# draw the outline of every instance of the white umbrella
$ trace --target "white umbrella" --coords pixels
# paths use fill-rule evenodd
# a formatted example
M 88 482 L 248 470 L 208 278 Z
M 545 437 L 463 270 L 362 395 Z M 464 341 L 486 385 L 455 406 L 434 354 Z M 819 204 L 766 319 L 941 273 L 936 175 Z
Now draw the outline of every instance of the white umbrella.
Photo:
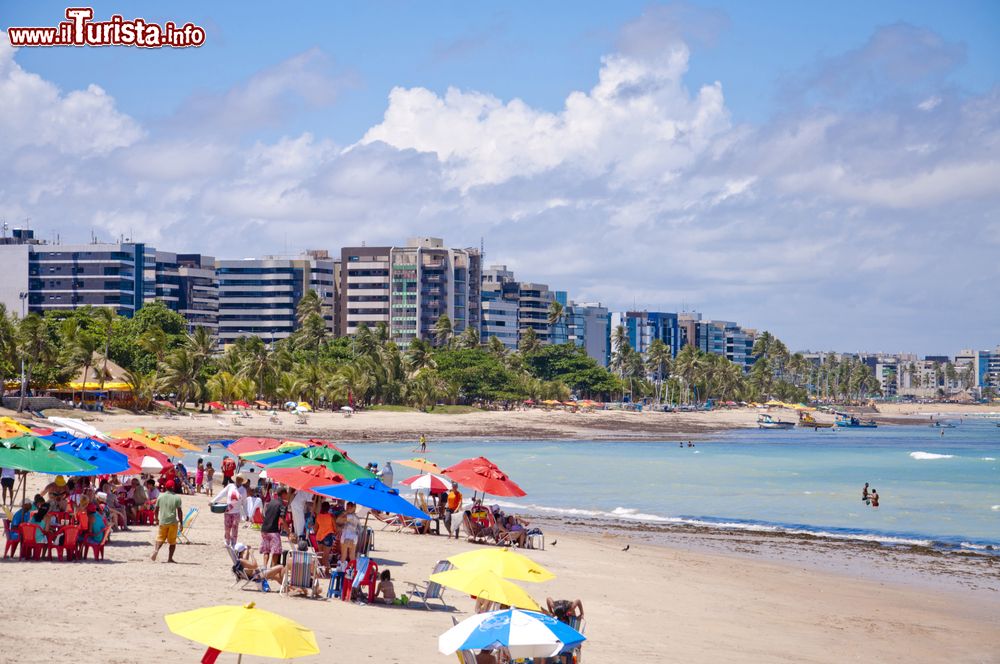
M 451 482 L 437 475 L 431 474 L 421 474 L 402 480 L 401 483 L 408 486 L 416 491 L 429 491 L 433 493 L 447 492 L 451 485 Z
M 354 410 L 352 407 L 348 406 L 342 406 L 339 410 L 346 412 L 353 412 Z
M 294 411 L 298 414 L 305 414 L 311 412 L 311 409 L 305 408 L 301 406 L 296 406 Z
M 160 461 L 153 457 L 148 456 L 144 456 L 140 465 L 141 470 L 146 473 L 157 473 L 163 470 L 164 466 Z
M 109 440 L 110 438 L 102 432 L 93 426 L 79 419 L 62 417 L 48 417 L 47 419 L 52 422 L 61 427 L 80 434 L 86 437 L 95 438 L 99 440 Z
M 459 650 L 481 650 L 485 648 L 505 647 L 514 659 L 552 657 L 568 646 L 574 646 L 584 641 L 585 637 L 576 630 L 550 616 L 538 612 L 521 610 L 516 608 L 473 615 L 439 636 L 439 651 L 449 656 Z

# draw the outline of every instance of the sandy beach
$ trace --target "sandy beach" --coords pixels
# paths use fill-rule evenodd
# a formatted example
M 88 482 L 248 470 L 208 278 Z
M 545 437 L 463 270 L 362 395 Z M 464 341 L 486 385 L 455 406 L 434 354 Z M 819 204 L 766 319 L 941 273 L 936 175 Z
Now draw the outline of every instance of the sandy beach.
M 587 620 L 586 660 L 593 662 L 669 661 L 718 662 L 832 662 L 855 661 L 906 662 L 1000 662 L 1000 597 L 969 595 L 954 589 L 925 589 L 902 583 L 882 582 L 817 571 L 794 563 L 778 563 L 649 544 L 618 534 L 591 535 L 550 532 L 548 549 L 530 554 L 558 575 L 556 581 L 528 587 L 535 599 L 544 602 L 545 595 L 583 599 Z M 5 596 L 17 605 L 6 617 L 6 633 L 33 636 L 0 640 L 0 663 L 49 662 L 70 656 L 81 664 L 198 660 L 200 648 L 168 632 L 162 615 L 215 604 L 255 602 L 315 629 L 323 655 L 301 661 L 449 662 L 436 651 L 436 636 L 473 611 L 471 598 L 447 591 L 448 610 L 373 606 L 295 598 L 233 589 L 228 560 L 222 546 L 222 516 L 207 512 L 206 497 L 185 497 L 185 506 L 199 506 L 203 511 L 190 534 L 193 544 L 179 546 L 176 565 L 150 562 L 152 527 L 116 534 L 103 563 L 3 562 Z M 375 559 L 392 573 L 398 590 L 424 580 L 437 560 L 478 546 L 460 540 L 376 531 Z M 257 547 L 260 533 L 244 528 L 240 540 Z

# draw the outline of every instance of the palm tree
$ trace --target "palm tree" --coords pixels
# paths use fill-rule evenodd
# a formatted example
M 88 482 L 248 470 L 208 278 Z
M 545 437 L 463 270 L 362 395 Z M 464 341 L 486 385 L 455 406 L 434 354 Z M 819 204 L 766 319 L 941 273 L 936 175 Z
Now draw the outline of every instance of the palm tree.
M 298 402 L 305 389 L 303 382 L 298 378 L 294 372 L 284 372 L 278 377 L 278 381 L 276 387 L 276 395 L 280 401 L 285 402 L 291 401 Z
M 17 327 L 14 319 L 7 314 L 6 307 L 0 302 L 0 385 L 10 375 L 14 374 L 17 363 Z
M 624 325 L 618 325 L 615 329 L 612 335 L 612 354 L 611 365 L 612 371 L 618 373 L 619 377 L 624 377 L 625 361 L 631 349 L 627 331 Z
M 434 326 L 433 330 L 436 346 L 449 348 L 454 332 L 451 320 L 447 314 L 441 314 Z
M 176 348 L 164 357 L 159 373 L 159 380 L 162 391 L 174 392 L 178 408 L 185 408 L 189 400 L 193 397 L 197 397 L 201 387 L 199 380 L 199 371 L 194 354 L 188 348 Z
M 533 327 L 528 327 L 522 332 L 518 345 L 519 350 L 522 355 L 527 355 L 537 351 L 540 346 L 540 342 Z
M 153 400 L 156 391 L 157 381 L 156 373 L 152 371 L 144 373 L 140 372 L 126 371 L 124 376 L 125 382 L 129 385 L 135 404 L 137 410 L 148 410 Z
M 165 332 L 158 327 L 151 327 L 138 338 L 137 345 L 143 350 L 155 356 L 158 364 L 164 361 L 168 349 L 167 348 L 169 340 Z
M 100 340 L 95 336 L 87 332 L 78 332 L 75 336 L 70 347 L 68 349 L 70 361 L 70 366 L 74 371 L 78 368 L 83 367 L 83 378 L 81 392 L 81 403 L 85 397 L 86 385 L 89 374 L 89 370 L 93 366 L 96 352 L 100 347 Z
M 198 326 L 188 336 L 186 340 L 187 347 L 191 350 L 200 366 L 204 366 L 204 364 L 210 360 L 215 350 L 215 341 L 210 331 L 206 328 L 202 326 Z
M 487 344 L 487 348 L 490 353 L 499 359 L 503 359 L 507 353 L 507 347 L 497 336 L 490 336 Z
M 103 331 L 104 337 L 103 364 L 100 381 L 100 391 L 104 392 L 104 385 L 108 372 L 107 366 L 109 358 L 110 346 L 114 323 L 118 317 L 113 308 L 107 307 L 96 307 L 93 312 L 93 316 Z
M 31 381 L 33 375 L 38 368 L 49 369 L 57 359 L 58 355 L 57 349 L 50 336 L 48 328 L 43 318 L 36 313 L 30 313 L 19 321 L 17 333 L 18 351 L 24 367 L 24 376 L 18 408 L 18 412 L 23 412 L 26 401 L 26 387 Z
M 662 339 L 657 338 L 652 341 L 647 351 L 646 358 L 650 373 L 655 377 L 656 385 L 656 403 L 660 403 L 661 392 L 661 388 L 669 374 L 670 370 L 671 356 L 670 348 L 664 343 Z
M 415 338 L 408 346 L 405 359 L 408 371 L 412 374 L 414 374 L 425 368 L 434 368 L 436 363 L 432 355 L 432 348 L 429 342 L 420 338 Z
M 478 348 L 480 344 L 480 337 L 478 332 L 473 326 L 468 326 L 459 337 L 458 344 L 460 348 L 467 349 L 471 349 Z

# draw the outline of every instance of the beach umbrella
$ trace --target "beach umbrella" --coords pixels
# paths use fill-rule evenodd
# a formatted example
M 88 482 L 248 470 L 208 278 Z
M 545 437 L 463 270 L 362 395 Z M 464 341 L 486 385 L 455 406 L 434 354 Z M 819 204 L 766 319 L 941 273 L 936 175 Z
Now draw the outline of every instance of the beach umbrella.
M 525 496 L 527 494 L 501 470 L 495 464 L 484 457 L 479 457 L 464 460 L 444 470 L 443 474 L 458 483 L 494 496 L 517 497 Z
M 29 434 L 0 440 L 0 467 L 26 471 L 53 474 L 64 474 L 79 471 L 91 471 L 95 469 L 94 465 L 69 454 L 56 450 L 54 442 Z
M 285 408 L 290 409 L 294 408 L 298 406 L 298 403 L 293 401 L 286 401 L 284 405 Z
M 255 400 L 254 404 L 262 408 L 269 408 L 270 404 L 264 401 L 260 400 Z
M 154 404 L 159 406 L 168 410 L 177 410 L 176 406 L 172 403 L 168 401 L 164 400 L 155 400 Z
M 146 472 L 157 472 L 173 464 L 166 455 L 141 442 L 131 438 L 123 438 L 109 441 L 108 445 L 113 449 L 127 455 L 129 459 L 131 473 Z
M 209 647 L 206 659 L 213 662 L 219 651 L 240 654 L 240 661 L 243 654 L 280 659 L 288 659 L 318 654 L 320 651 L 313 632 L 305 627 L 280 615 L 258 608 L 252 602 L 244 606 L 218 606 L 165 615 L 165 620 L 171 632 Z
M 268 464 L 269 469 L 314 465 L 324 466 L 333 472 L 342 476 L 348 481 L 359 479 L 370 479 L 375 476 L 337 450 L 328 447 L 314 446 L 305 449 L 292 458 Z
M 299 406 L 294 407 L 294 412 L 298 414 L 302 414 L 311 412 L 312 409 L 310 408 Z
M 5 416 L 0 418 L 0 438 L 4 438 L 17 437 L 31 432 L 31 429 L 10 417 Z
M 429 577 L 430 581 L 438 583 L 443 586 L 454 589 L 467 594 L 505 605 L 539 612 L 539 607 L 523 588 L 489 571 L 479 570 L 454 569 L 433 574 Z
M 58 437 L 54 435 L 45 437 L 56 443 L 56 450 L 73 456 L 94 466 L 94 470 L 85 470 L 62 473 L 68 475 L 80 476 L 117 474 L 127 471 L 130 466 L 128 456 L 109 447 L 106 443 L 83 438 L 74 438 L 69 441 L 64 440 L 62 436 Z
M 111 434 L 117 439 L 130 439 L 143 444 L 149 448 L 168 456 L 181 457 L 185 454 L 177 447 L 151 435 L 140 427 L 139 429 L 115 431 Z
M 516 608 L 473 615 L 454 626 L 439 637 L 439 651 L 443 654 L 450 655 L 460 650 L 477 650 L 504 647 L 514 659 L 553 657 L 567 648 L 572 648 L 586 640 L 583 634 L 553 617 L 536 611 L 524 611 Z
M 237 400 L 233 402 L 233 405 L 239 407 L 246 409 L 251 407 L 251 404 L 243 400 Z
M 412 458 L 410 459 L 394 461 L 392 463 L 405 467 L 416 469 L 422 472 L 433 473 L 442 473 L 444 469 L 432 462 L 424 458 Z
M 318 487 L 345 483 L 344 477 L 331 471 L 324 466 L 301 466 L 294 468 L 279 468 L 267 470 L 267 478 L 274 481 L 298 490 L 312 491 Z
M 507 548 L 490 548 L 488 549 L 477 549 L 452 556 L 448 559 L 456 568 L 477 571 L 489 571 L 503 578 L 533 582 L 544 582 L 554 579 L 555 575 L 548 570 L 524 555 Z
M 289 441 L 283 441 L 277 446 L 271 449 L 255 450 L 238 453 L 237 456 L 250 460 L 254 460 L 271 455 L 283 453 L 297 454 L 305 448 L 310 447 L 309 444 L 296 441 L 287 440 Z
M 408 486 L 415 491 L 428 491 L 432 494 L 435 494 L 447 492 L 451 485 L 449 481 L 443 478 L 433 474 L 420 474 L 402 480 L 401 483 Z
M 275 438 L 261 437 L 240 437 L 226 446 L 229 452 L 238 456 L 245 452 L 272 450 L 278 447 L 283 441 Z
M 108 440 L 110 437 L 93 426 L 79 419 L 62 417 L 48 417 L 47 420 L 58 426 L 75 432 L 87 437 L 97 439 Z
M 225 405 L 220 402 L 216 401 L 213 401 L 206 404 L 210 409 L 225 410 Z
M 208 441 L 208 446 L 219 446 L 227 448 L 235 442 L 236 442 L 236 439 L 217 439 Z
M 310 404 L 306 402 L 299 402 L 296 406 L 297 409 L 304 411 L 309 411 L 313 410 Z
M 312 492 L 317 494 L 331 497 L 355 503 L 382 512 L 386 512 L 419 519 L 430 520 L 430 516 L 420 510 L 399 495 L 398 491 L 389 487 L 375 479 L 356 479 L 348 483 L 314 488 Z M 269 470 L 273 480 L 274 474 L 273 465 Z
M 161 436 L 162 440 L 166 443 L 174 446 L 178 448 L 196 452 L 201 452 L 202 448 L 180 436 L 176 435 L 168 435 L 166 436 Z
M 344 412 L 354 412 L 354 408 L 353 408 L 349 406 L 344 406 L 340 407 L 340 410 Z

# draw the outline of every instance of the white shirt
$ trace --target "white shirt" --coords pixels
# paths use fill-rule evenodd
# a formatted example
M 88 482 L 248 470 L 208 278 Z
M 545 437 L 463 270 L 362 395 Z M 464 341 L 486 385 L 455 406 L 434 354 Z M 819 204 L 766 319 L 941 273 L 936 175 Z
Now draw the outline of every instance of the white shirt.
M 305 505 L 313 499 L 308 491 L 300 490 L 295 492 L 295 495 L 290 502 L 290 510 L 292 514 L 294 530 L 297 535 L 303 534 L 305 526 Z
M 2 468 L 0 471 L 0 478 L 15 478 L 15 469 L 11 468 Z

